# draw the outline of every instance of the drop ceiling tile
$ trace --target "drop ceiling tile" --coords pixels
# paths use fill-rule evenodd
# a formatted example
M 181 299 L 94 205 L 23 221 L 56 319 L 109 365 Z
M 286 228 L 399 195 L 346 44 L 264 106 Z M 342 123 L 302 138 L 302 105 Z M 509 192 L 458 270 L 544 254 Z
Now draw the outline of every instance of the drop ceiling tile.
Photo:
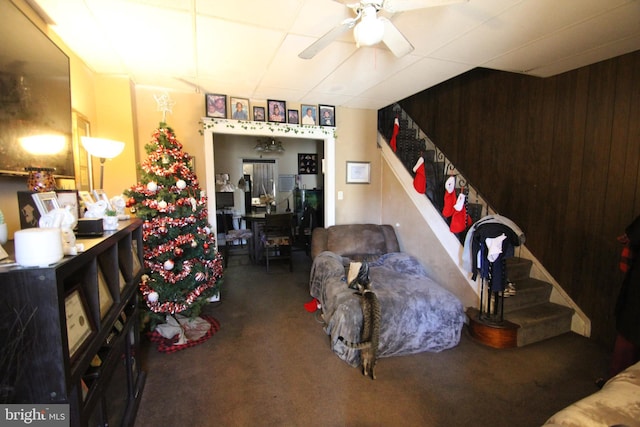
M 572 56 L 564 58 L 552 63 L 537 67 L 529 71 L 528 74 L 535 75 L 541 77 L 549 77 L 574 69 L 582 67 L 621 55 L 636 51 L 640 45 L 640 34 L 624 39 L 612 43 L 588 50 L 583 51 Z
M 196 0 L 196 8 L 198 14 L 241 24 L 286 31 L 290 28 L 304 2 L 303 0 L 267 0 L 218 1 L 204 0 Z
M 580 67 L 578 62 L 574 67 L 568 58 L 578 58 L 582 52 L 593 50 L 601 46 L 607 46 L 630 37 L 635 34 L 640 34 L 640 3 L 634 2 L 582 21 L 574 25 L 568 26 L 525 45 L 521 48 L 500 56 L 484 64 L 487 67 L 509 71 L 522 72 L 541 66 L 562 61 L 567 68 L 563 71 Z
M 605 2 L 598 0 L 527 0 L 518 4 L 499 15 L 434 52 L 431 56 L 442 59 L 460 62 L 482 64 L 490 60 L 550 33 L 603 12 L 609 8 L 629 2 L 629 0 L 613 0 Z
M 313 90 L 316 91 L 326 93 L 354 96 L 358 95 L 378 82 L 406 67 L 420 58 L 412 55 L 407 55 L 401 58 L 397 58 L 392 54 L 387 49 L 375 48 L 360 48 Z
M 300 59 L 297 55 L 315 40 L 313 38 L 293 35 L 289 35 L 283 42 L 261 82 L 264 86 L 287 88 L 307 91 L 318 84 L 336 67 L 355 51 L 355 45 L 341 42 L 336 42 L 326 48 L 313 58 L 309 60 L 305 59 Z

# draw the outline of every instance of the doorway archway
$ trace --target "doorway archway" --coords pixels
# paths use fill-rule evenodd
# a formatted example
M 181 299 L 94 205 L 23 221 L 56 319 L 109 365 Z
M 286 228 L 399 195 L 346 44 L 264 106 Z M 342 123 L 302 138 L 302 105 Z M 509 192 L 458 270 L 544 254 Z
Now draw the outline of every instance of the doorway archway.
M 323 185 L 325 194 L 324 199 L 324 226 L 327 227 L 335 224 L 335 193 L 336 189 L 335 176 L 335 128 L 327 128 L 319 126 L 304 126 L 263 122 L 249 122 L 224 119 L 202 118 L 203 123 L 205 160 L 205 186 L 208 198 L 208 214 L 209 222 L 214 228 L 216 223 L 215 178 L 214 153 L 215 135 L 222 134 L 239 135 L 261 137 L 285 137 L 294 135 L 298 138 L 320 140 L 324 140 L 324 155 L 323 164 L 324 180 Z

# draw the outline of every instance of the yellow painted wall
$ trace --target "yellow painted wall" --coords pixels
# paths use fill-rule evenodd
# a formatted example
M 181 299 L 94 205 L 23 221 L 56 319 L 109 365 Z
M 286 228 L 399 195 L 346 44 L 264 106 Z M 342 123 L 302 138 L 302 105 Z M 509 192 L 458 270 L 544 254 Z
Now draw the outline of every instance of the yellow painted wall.
M 122 153 L 113 159 L 106 160 L 104 167 L 104 189 L 107 195 L 111 197 L 121 194 L 125 189 L 136 183 L 136 176 L 135 145 L 136 147 L 132 90 L 131 83 L 127 77 L 97 75 L 95 79 L 96 83 L 96 101 L 97 119 L 92 128 L 92 136 L 111 139 L 125 142 L 125 147 Z M 99 188 L 100 163 L 94 158 L 94 187 Z

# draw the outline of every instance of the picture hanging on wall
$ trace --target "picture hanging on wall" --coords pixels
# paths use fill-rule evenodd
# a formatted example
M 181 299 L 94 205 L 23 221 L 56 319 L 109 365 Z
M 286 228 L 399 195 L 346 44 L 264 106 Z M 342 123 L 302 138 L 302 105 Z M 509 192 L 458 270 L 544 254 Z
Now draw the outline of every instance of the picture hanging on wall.
M 253 121 L 260 121 L 264 122 L 265 120 L 265 107 L 259 106 L 254 106 L 253 109 Z
M 298 153 L 298 174 L 302 175 L 305 174 L 318 174 L 318 155 L 314 153 Z
M 227 99 L 226 95 L 218 94 L 205 94 L 206 113 L 207 117 L 220 118 L 226 118 L 227 114 L 227 108 L 226 103 Z

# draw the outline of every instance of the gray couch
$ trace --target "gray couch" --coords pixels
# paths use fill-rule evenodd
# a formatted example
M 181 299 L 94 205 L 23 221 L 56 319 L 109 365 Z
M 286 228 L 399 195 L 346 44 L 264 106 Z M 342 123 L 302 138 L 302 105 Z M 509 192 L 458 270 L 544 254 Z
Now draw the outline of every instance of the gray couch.
M 436 352 L 450 348 L 458 344 L 465 317 L 463 306 L 457 298 L 430 278 L 428 270 L 414 257 L 400 251 L 394 228 L 390 225 L 354 224 L 313 229 L 311 251 L 313 262 L 310 277 L 310 294 L 320 302 L 325 325 L 324 330 L 330 337 L 331 348 L 337 356 L 354 367 L 360 364 L 360 351 L 345 346 L 339 337 L 352 342 L 359 342 L 362 324 L 362 314 L 359 297 L 348 287 L 346 277 L 352 261 L 368 261 L 370 269 L 371 286 L 380 301 L 382 318 L 380 340 L 378 352 L 379 358 L 428 351 Z

